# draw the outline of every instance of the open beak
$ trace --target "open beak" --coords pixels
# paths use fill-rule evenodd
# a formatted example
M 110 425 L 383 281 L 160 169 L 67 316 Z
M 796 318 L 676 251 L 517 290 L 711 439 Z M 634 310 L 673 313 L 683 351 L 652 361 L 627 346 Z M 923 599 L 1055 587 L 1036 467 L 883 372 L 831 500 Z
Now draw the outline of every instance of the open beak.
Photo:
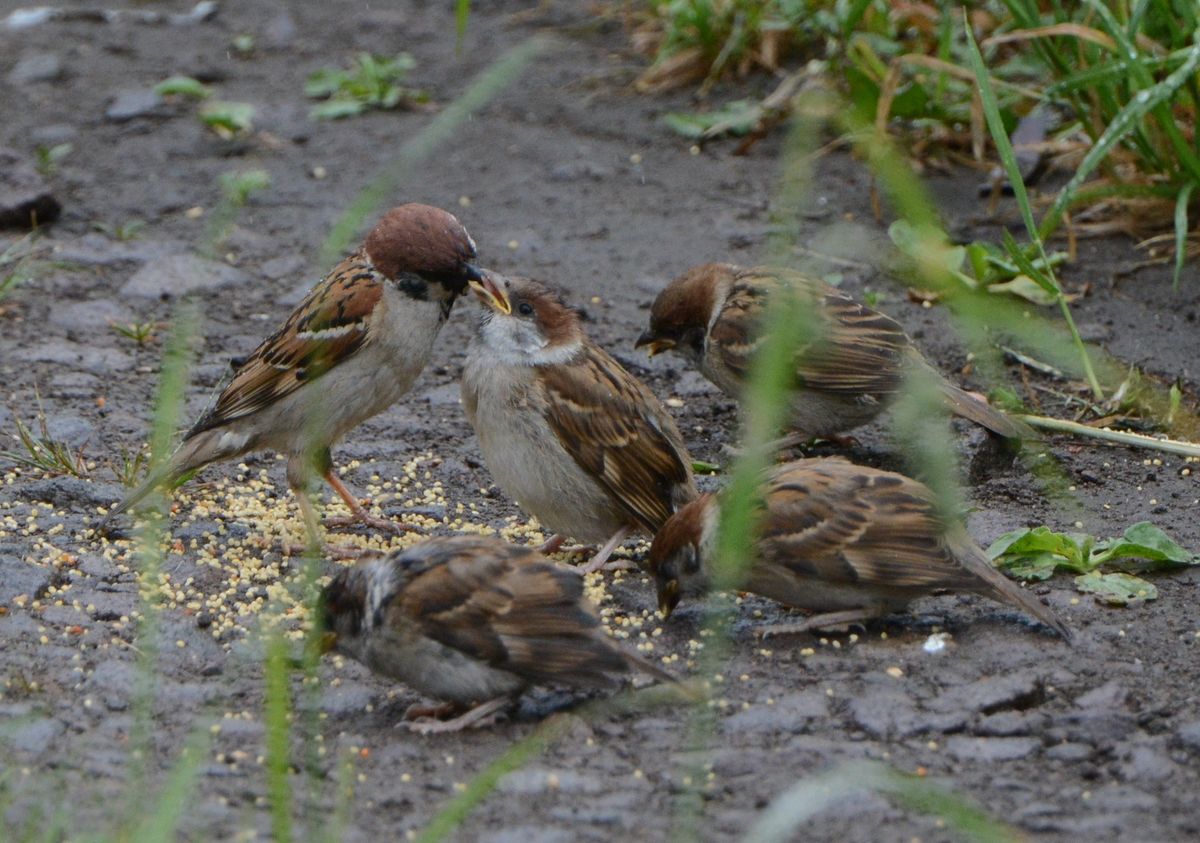
M 645 347 L 649 357 L 653 357 L 659 354 L 674 348 L 676 344 L 673 340 L 654 337 L 648 330 L 642 334 L 635 344 L 635 348 L 640 348 Z
M 464 263 L 462 266 L 462 274 L 470 281 L 480 281 L 484 276 L 484 271 L 473 264 L 469 263 Z
M 660 585 L 658 592 L 659 609 L 664 619 L 668 618 L 676 607 L 680 599 L 679 580 L 672 579 Z
M 494 280 L 491 273 L 483 272 L 479 279 L 470 281 L 470 287 L 475 292 L 481 303 L 495 311 L 507 315 L 511 315 L 511 304 L 506 294 Z

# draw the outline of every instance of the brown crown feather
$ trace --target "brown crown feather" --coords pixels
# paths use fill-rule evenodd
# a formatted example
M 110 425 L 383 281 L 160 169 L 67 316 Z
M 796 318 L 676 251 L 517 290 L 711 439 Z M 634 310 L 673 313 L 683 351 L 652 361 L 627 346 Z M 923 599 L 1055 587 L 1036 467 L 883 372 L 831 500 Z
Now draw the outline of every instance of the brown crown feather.
M 514 313 L 521 302 L 527 302 L 534 307 L 537 325 L 542 333 L 552 345 L 571 342 L 578 338 L 581 331 L 579 314 L 577 310 L 566 303 L 560 292 L 551 286 L 531 278 L 515 277 L 508 279 L 508 289 Z
M 728 264 L 709 263 L 692 267 L 677 277 L 660 292 L 651 308 L 650 327 L 654 336 L 662 338 L 673 338 L 690 328 L 707 328 L 716 301 L 717 287 L 724 281 L 731 280 L 737 268 Z
M 662 527 L 653 538 L 647 561 L 651 576 L 657 573 L 658 567 L 688 543 L 699 546 L 703 530 L 704 516 L 709 506 L 715 502 L 715 496 L 711 493 L 706 493 L 679 509 Z
M 459 220 L 447 211 L 428 205 L 410 203 L 393 208 L 384 215 L 366 238 L 364 248 L 376 269 L 389 279 L 394 279 L 402 273 L 409 272 L 433 279 L 459 279 L 463 274 L 464 266 L 477 258 L 474 243 Z M 462 277 L 462 287 L 467 283 Z

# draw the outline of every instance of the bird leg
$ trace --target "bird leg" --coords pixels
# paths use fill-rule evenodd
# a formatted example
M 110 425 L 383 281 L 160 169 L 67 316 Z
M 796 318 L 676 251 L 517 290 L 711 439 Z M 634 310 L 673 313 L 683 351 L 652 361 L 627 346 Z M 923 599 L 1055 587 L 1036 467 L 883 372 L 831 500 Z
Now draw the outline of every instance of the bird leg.
M 827 627 L 858 622 L 879 617 L 885 613 L 874 607 L 866 607 L 834 612 L 823 613 L 811 616 L 800 622 L 794 623 L 774 624 L 761 627 L 756 630 L 756 635 L 762 638 L 766 638 L 772 635 L 795 634 L 809 632 Z
M 512 703 L 513 699 L 510 695 L 505 695 L 477 705 L 460 715 L 449 720 L 441 720 L 430 718 L 415 720 L 407 724 L 410 730 L 419 734 L 430 734 L 460 731 L 467 728 L 479 728 L 494 723 L 498 718 L 498 714 Z
M 623 526 L 617 530 L 586 564 L 580 570 L 585 574 L 594 572 L 602 568 L 612 554 L 621 544 L 631 531 L 629 527 Z
M 389 519 L 374 516 L 369 513 L 330 466 L 324 474 L 324 478 L 351 510 L 352 516 L 335 516 L 326 518 L 324 523 L 327 528 L 345 527 L 360 523 L 372 529 L 397 535 L 401 535 L 408 532 L 419 532 L 419 529 Z

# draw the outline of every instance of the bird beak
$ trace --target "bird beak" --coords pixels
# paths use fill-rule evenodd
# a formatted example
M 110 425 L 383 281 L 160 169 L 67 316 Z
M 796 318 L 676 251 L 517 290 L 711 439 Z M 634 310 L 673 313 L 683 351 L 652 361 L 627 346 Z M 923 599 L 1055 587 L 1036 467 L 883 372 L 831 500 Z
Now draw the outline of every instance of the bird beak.
M 481 273 L 480 279 L 470 281 L 470 288 L 475 292 L 481 303 L 495 311 L 507 315 L 511 315 L 511 304 L 506 294 L 494 280 L 492 273 Z
M 673 579 L 660 585 L 658 597 L 659 599 L 659 609 L 664 619 L 669 618 L 679 601 L 680 597 L 679 580 Z
M 479 281 L 484 278 L 484 270 L 483 270 L 471 263 L 464 263 L 462 266 L 463 275 L 470 281 Z
M 646 347 L 648 356 L 653 357 L 663 352 L 673 349 L 676 344 L 673 340 L 655 337 L 648 330 L 640 336 L 635 344 L 635 348 L 639 348 Z
M 333 650 L 336 646 L 338 637 L 336 633 L 331 631 L 326 631 L 320 637 L 318 644 L 319 653 L 323 655 Z

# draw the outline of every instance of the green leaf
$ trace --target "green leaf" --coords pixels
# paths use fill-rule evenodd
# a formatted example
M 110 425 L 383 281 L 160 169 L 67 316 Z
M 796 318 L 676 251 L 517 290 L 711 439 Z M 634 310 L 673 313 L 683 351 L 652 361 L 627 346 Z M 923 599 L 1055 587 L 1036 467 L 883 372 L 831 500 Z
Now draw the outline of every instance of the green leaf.
M 1017 296 L 1038 305 L 1046 306 L 1055 304 L 1057 300 L 1057 295 L 1049 293 L 1041 286 L 1027 276 L 1022 274 L 1007 281 L 988 285 L 986 289 L 991 293 L 1006 293 Z
M 204 106 L 198 115 L 205 125 L 215 128 L 221 128 L 233 133 L 248 131 L 252 126 L 252 121 L 256 110 L 250 103 L 213 101 Z
M 1176 251 L 1173 281 L 1173 289 L 1178 289 L 1181 274 L 1185 260 L 1188 229 L 1188 205 L 1195 183 L 1189 183 L 1183 187 L 1177 198 L 1174 217 Z
M 700 460 L 692 460 L 692 471 L 699 474 L 720 474 L 722 470 L 721 466 Z
M 1200 564 L 1200 556 L 1193 554 L 1175 542 L 1161 529 L 1149 522 L 1140 522 L 1127 529 L 1122 537 L 1099 542 L 1092 551 L 1096 566 L 1115 559 L 1128 558 L 1144 559 L 1154 563 L 1165 563 L 1151 567 L 1169 567 Z
M 1076 587 L 1082 592 L 1092 594 L 1101 602 L 1115 606 L 1123 606 L 1135 601 L 1148 601 L 1157 599 L 1158 593 L 1154 585 L 1138 577 L 1124 573 L 1116 573 L 1102 574 L 1098 572 L 1091 572 L 1075 578 Z
M 672 112 L 665 114 L 661 119 L 664 124 L 673 131 L 689 139 L 697 140 L 715 134 L 718 129 L 720 134 L 745 135 L 754 129 L 762 114 L 761 105 L 755 100 L 737 100 L 728 103 L 716 110 L 702 113 Z
M 1061 557 L 1049 552 L 1041 552 L 1026 556 L 1012 556 L 998 563 L 997 567 L 1002 568 L 1008 575 L 1018 579 L 1039 581 L 1048 579 L 1054 574 L 1062 560 Z
M 470 15 L 470 0 L 456 0 L 455 13 L 456 49 L 456 53 L 460 53 L 466 33 Z
M 988 549 L 988 555 L 1000 565 L 1008 568 L 1017 558 L 1037 556 L 1048 553 L 1060 558 L 1059 565 L 1082 572 L 1088 570 L 1084 547 L 1088 542 L 1088 537 L 1054 532 L 1044 525 L 1031 529 L 1026 528 L 1007 533 L 996 539 Z M 1000 559 L 1002 557 L 1013 557 L 1012 561 Z
M 155 93 L 161 96 L 184 96 L 202 99 L 209 97 L 211 93 L 209 88 L 194 78 L 185 76 L 172 76 L 157 84 L 153 89 Z
M 310 111 L 310 116 L 314 119 L 338 119 L 359 114 L 366 110 L 366 105 L 358 100 L 337 98 L 316 105 Z

